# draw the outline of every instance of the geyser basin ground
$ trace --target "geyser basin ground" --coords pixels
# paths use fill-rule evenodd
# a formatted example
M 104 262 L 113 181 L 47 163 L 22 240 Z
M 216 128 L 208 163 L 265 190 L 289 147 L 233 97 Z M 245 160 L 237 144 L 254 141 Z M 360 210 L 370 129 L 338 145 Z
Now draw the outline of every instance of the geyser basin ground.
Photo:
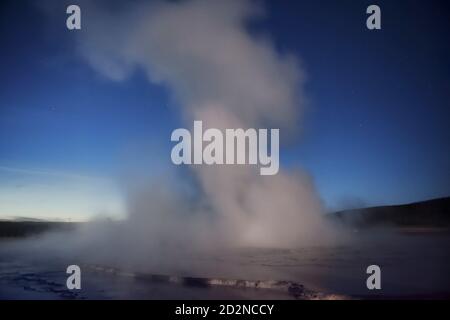
M 312 246 L 294 249 L 249 249 L 229 250 L 206 256 L 185 258 L 177 264 L 178 268 L 170 270 L 147 265 L 127 266 L 125 261 L 117 261 L 116 266 L 129 271 L 151 274 L 164 274 L 171 273 L 180 276 L 257 280 L 278 280 L 295 281 L 316 292 L 324 294 L 335 294 L 359 298 L 436 298 L 449 297 L 450 277 L 448 270 L 450 263 L 450 235 L 445 233 L 401 235 L 384 233 L 377 235 L 358 236 L 358 240 L 342 246 L 320 247 Z M 47 256 L 30 256 L 10 250 L 11 242 L 1 241 L 0 246 L 0 297 L 8 299 L 137 299 L 293 299 L 293 296 L 277 290 L 271 290 L 225 287 L 197 287 L 147 281 L 98 272 L 82 268 L 82 289 L 78 291 L 69 291 L 64 286 L 66 277 L 65 268 L 68 264 L 74 263 L 73 259 L 51 258 Z M 369 291 L 366 287 L 366 267 L 371 264 L 378 264 L 382 271 L 382 290 Z M 88 264 L 96 261 L 83 261 Z

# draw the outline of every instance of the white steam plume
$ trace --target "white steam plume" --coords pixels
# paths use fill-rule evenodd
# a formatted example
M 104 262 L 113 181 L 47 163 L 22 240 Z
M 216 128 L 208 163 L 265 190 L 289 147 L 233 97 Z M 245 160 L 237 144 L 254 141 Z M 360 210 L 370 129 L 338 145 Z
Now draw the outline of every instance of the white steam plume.
M 294 137 L 304 107 L 303 88 L 304 74 L 294 56 L 278 53 L 268 39 L 251 35 L 246 24 L 252 19 L 258 19 L 264 17 L 264 12 L 258 4 L 250 1 L 217 1 L 195 0 L 152 4 L 136 4 L 131 9 L 129 5 L 122 11 L 112 11 L 100 8 L 83 10 L 87 12 L 79 45 L 83 55 L 95 69 L 114 80 L 121 81 L 136 68 L 144 69 L 151 83 L 165 85 L 170 89 L 182 111 L 182 115 L 189 125 L 194 120 L 203 120 L 204 127 L 227 128 L 280 128 L 281 138 Z M 301 172 L 280 172 L 274 176 L 261 176 L 249 166 L 202 166 L 192 167 L 204 195 L 203 201 L 209 206 L 214 214 L 215 221 L 205 225 L 215 236 L 239 245 L 262 246 L 292 246 L 315 243 L 325 238 L 330 233 L 321 216 L 321 205 L 308 178 Z M 155 206 L 149 204 L 130 211 L 130 220 L 147 214 L 146 222 L 158 224 L 162 219 L 168 237 L 182 230 L 183 220 L 205 224 L 203 214 L 181 215 L 173 207 L 167 213 L 162 206 L 157 207 L 163 211 L 152 216 Z M 156 232 L 155 228 L 149 228 L 148 232 Z

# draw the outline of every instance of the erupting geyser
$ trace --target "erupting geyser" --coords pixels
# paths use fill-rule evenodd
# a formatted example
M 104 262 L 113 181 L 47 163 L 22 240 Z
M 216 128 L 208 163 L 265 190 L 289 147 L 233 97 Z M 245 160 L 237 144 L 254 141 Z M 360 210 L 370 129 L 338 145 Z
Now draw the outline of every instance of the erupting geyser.
M 280 128 L 280 144 L 284 138 L 294 139 L 304 105 L 303 92 L 303 72 L 293 55 L 278 53 L 267 37 L 251 35 L 246 25 L 250 20 L 264 17 L 264 9 L 251 1 L 215 1 L 195 0 L 171 3 L 137 4 L 125 14 L 120 11 L 107 13 L 95 8 L 87 10 L 86 27 L 89 31 L 80 37 L 80 51 L 94 68 L 114 80 L 121 81 L 136 67 L 145 70 L 152 85 L 158 84 L 168 87 L 181 111 L 179 115 L 189 123 L 200 119 L 205 127 L 223 130 L 234 128 Z M 308 177 L 302 172 L 287 172 L 282 169 L 275 175 L 261 177 L 255 167 L 238 165 L 210 166 L 191 166 L 200 189 L 202 208 L 190 207 L 191 214 L 182 213 L 186 208 L 175 205 L 183 202 L 170 186 L 164 197 L 152 197 L 157 203 L 135 206 L 131 200 L 130 220 L 142 219 L 153 226 L 139 230 L 169 238 L 185 234 L 182 238 L 197 239 L 208 242 L 219 239 L 238 245 L 263 246 L 294 246 L 324 240 L 330 232 L 322 217 L 321 204 Z M 116 24 L 117 33 L 112 39 L 109 28 Z M 143 192 L 145 198 L 156 191 L 150 189 Z M 200 238 L 197 233 L 205 233 Z

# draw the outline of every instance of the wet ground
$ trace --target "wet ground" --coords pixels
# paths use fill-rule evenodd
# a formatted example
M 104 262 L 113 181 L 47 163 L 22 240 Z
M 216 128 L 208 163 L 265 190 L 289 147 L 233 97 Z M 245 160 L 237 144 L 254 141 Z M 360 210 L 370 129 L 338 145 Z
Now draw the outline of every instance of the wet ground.
M 82 288 L 78 290 L 69 290 L 66 286 L 67 275 L 65 271 L 65 265 L 42 266 L 19 263 L 10 263 L 2 262 L 0 266 L 0 299 L 293 299 L 287 293 L 270 290 L 264 290 L 221 287 L 203 287 L 187 286 L 165 283 L 156 283 L 152 281 L 144 281 L 127 277 L 116 276 L 99 272 L 86 271 L 82 270 Z
M 149 274 L 167 274 L 209 278 L 257 280 L 280 280 L 295 281 L 316 292 L 330 294 L 336 294 L 357 298 L 450 298 L 450 236 L 446 234 L 419 235 L 383 236 L 376 239 L 362 238 L 352 244 L 329 247 L 307 247 L 287 250 L 275 249 L 246 249 L 234 250 L 201 257 L 195 257 L 183 263 L 184 269 L 156 269 L 146 266 L 136 266 L 127 271 L 145 272 Z M 1 250 L 8 246 L 4 243 L 0 243 L 0 299 L 293 299 L 294 297 L 285 291 L 236 287 L 199 287 L 149 281 L 100 272 L 96 272 L 82 267 L 82 290 L 68 290 L 65 285 L 67 276 L 65 272 L 67 265 L 73 263 L 59 259 L 38 259 L 18 254 L 10 250 Z M 366 286 L 366 267 L 372 264 L 381 266 L 381 290 L 368 290 Z

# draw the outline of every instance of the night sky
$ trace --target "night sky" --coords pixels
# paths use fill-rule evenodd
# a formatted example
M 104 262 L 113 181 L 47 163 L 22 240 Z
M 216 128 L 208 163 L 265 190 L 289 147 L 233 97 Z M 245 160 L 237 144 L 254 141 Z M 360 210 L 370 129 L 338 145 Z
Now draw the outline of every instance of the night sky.
M 281 151 L 282 167 L 304 167 L 311 176 L 320 195 L 329 211 L 350 207 L 406 203 L 450 195 L 450 7 L 447 1 L 267 1 L 268 18 L 249 27 L 251 32 L 268 34 L 280 52 L 289 51 L 298 56 L 307 74 L 306 93 L 309 104 L 301 123 L 301 133 L 296 140 Z M 60 16 L 49 16 L 33 1 L 2 1 L 0 18 L 0 217 L 22 216 L 55 219 L 80 219 L 103 212 L 119 215 L 123 209 L 121 190 L 123 176 L 135 166 L 145 166 L 149 176 L 170 166 L 170 133 L 176 128 L 183 127 L 182 119 L 172 106 L 173 102 L 165 88 L 150 84 L 143 72 L 138 69 L 124 82 L 113 82 L 94 71 L 79 55 L 76 49 L 76 31 L 66 30 L 65 3 L 60 2 Z M 366 7 L 371 4 L 380 5 L 382 14 L 382 30 L 369 31 L 366 27 Z

